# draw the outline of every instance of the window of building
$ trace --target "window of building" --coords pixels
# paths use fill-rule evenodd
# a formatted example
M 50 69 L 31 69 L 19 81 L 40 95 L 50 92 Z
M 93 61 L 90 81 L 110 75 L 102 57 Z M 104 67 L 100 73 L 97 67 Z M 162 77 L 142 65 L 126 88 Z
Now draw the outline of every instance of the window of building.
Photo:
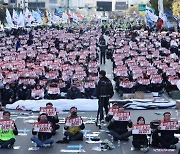
M 49 0 L 49 3 L 52 3 L 57 4 L 57 0 Z
M 28 5 L 29 8 L 38 8 L 36 7 L 41 8 L 45 8 L 45 2 L 29 2 Z

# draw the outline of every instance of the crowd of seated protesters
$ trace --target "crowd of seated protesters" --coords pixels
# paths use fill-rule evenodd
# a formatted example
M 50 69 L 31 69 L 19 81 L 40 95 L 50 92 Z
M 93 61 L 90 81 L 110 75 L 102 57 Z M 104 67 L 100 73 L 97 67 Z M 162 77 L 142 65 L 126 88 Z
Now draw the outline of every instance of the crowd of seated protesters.
M 56 99 L 69 97 L 69 94 L 73 80 L 78 79 L 79 83 L 77 86 L 81 94 L 77 97 L 90 98 L 94 97 L 97 80 L 99 67 L 98 56 L 96 45 L 96 38 L 100 33 L 97 28 L 97 25 L 93 25 L 89 30 L 85 30 L 87 27 L 81 27 L 81 35 L 79 28 L 75 28 L 70 32 L 68 28 L 48 27 L 44 28 L 40 27 L 32 28 L 30 31 L 22 32 L 22 28 L 17 30 L 17 36 L 13 33 L 7 33 L 7 36 L 1 36 L 0 43 L 1 56 L 0 59 L 0 76 L 2 87 L 0 88 L 3 104 L 12 103 L 17 100 L 34 99 L 40 99 L 44 98 L 49 99 Z
M 173 90 L 177 90 L 176 84 L 180 77 L 179 52 L 179 32 L 150 32 L 142 30 L 131 31 L 127 36 L 128 31 L 123 31 L 117 30 L 115 34 L 114 34 L 112 29 L 109 30 L 110 34 L 109 44 L 108 46 L 112 56 L 111 59 L 113 63 L 113 69 L 114 79 L 116 83 L 116 89 L 119 94 L 126 93 L 132 93 L 136 91 L 153 92 L 158 92 L 164 90 L 168 92 Z M 136 33 L 136 35 L 132 34 Z
M 179 36 L 178 32 L 158 32 L 139 30 L 122 31 L 116 27 L 106 27 L 104 33 L 101 33 L 99 25 L 91 25 L 88 30 L 84 30 L 88 27 L 75 28 L 70 32 L 68 28 L 49 27 L 45 29 L 41 27 L 32 29 L 28 34 L 28 32 L 24 33 L 19 30 L 18 35 L 9 34 L 1 37 L 0 44 L 1 55 L 0 60 L 0 78 L 4 88 L 0 90 L 2 94 L 2 100 L 4 104 L 11 103 L 20 99 L 43 99 L 41 98 L 53 99 L 66 98 L 71 93 L 73 80 L 77 79 L 78 81 L 77 89 L 79 89 L 83 98 L 94 98 L 97 83 L 99 67 L 98 57 L 97 42 L 98 38 L 102 35 L 108 37 L 107 41 L 108 51 L 110 53 L 113 64 L 113 69 L 114 79 L 116 83 L 116 89 L 120 94 L 125 93 L 131 93 L 136 91 L 157 92 L 165 89 L 169 94 L 171 90 L 176 90 L 177 88 L 176 84 L 180 77 L 180 70 L 178 49 L 180 45 Z M 23 90 L 25 94 L 20 93 Z

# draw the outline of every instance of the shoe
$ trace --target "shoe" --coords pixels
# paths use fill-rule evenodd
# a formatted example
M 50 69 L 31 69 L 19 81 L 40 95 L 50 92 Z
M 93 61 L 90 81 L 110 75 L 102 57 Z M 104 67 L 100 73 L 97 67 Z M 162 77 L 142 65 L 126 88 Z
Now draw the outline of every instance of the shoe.
M 65 143 L 69 143 L 69 140 L 65 137 L 64 136 L 63 140 L 60 140 L 55 143 L 60 143 L 64 144 Z
M 146 148 L 140 148 L 140 152 L 141 151 L 145 153 L 149 151 L 149 147 L 144 147 Z
M 8 147 L 8 149 L 12 149 L 13 147 L 14 146 L 10 144 L 6 147 Z
M 131 151 L 135 151 L 135 147 L 133 145 L 131 148 Z
M 101 120 L 100 123 L 103 124 L 106 122 L 103 120 Z
M 50 147 L 52 145 L 50 144 L 43 144 L 42 147 Z
M 168 148 L 172 149 L 176 149 L 176 145 L 170 145 L 170 147 Z

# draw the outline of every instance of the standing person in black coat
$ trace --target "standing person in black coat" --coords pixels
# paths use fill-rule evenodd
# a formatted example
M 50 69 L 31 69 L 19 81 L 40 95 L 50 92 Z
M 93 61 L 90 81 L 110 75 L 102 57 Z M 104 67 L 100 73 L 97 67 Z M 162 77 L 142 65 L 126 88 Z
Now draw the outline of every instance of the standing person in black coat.
M 147 152 L 149 150 L 148 146 L 148 142 L 147 135 L 145 134 L 135 134 L 134 133 L 133 138 L 132 144 L 134 148 L 144 152 Z M 144 117 L 141 116 L 137 118 L 137 124 L 145 124 L 145 120 Z
M 56 49 L 59 50 L 59 43 L 60 43 L 58 38 L 56 38 L 54 42 L 55 46 Z
M 117 121 L 113 119 L 115 118 L 112 118 L 108 126 L 109 127 L 107 127 L 110 132 L 110 133 L 114 138 L 114 140 L 118 140 L 127 141 L 130 139 L 127 137 L 131 136 L 132 132 L 130 131 L 128 131 L 128 127 L 131 128 L 132 128 L 132 121 L 130 119 L 127 121 Z M 120 107 L 122 108 L 119 108 L 119 112 L 124 112 L 124 108 Z
M 96 91 L 96 95 L 98 99 L 98 107 L 97 120 L 98 118 L 99 113 L 100 115 L 100 120 L 102 123 L 104 119 L 103 108 L 104 106 L 106 115 L 108 114 L 109 98 L 113 98 L 112 97 L 114 94 L 113 87 L 111 82 L 106 76 L 106 72 L 103 70 L 102 69 L 99 73 L 99 75 L 100 81 L 99 79 Z
M 100 62 L 102 65 L 102 60 L 105 65 L 105 57 L 107 48 L 106 41 L 103 35 L 101 35 L 101 37 L 99 39 L 99 45 L 98 43 L 100 50 Z
M 5 87 L 2 92 L 2 102 L 5 104 L 13 103 L 14 91 L 11 89 L 9 84 L 7 83 L 5 86 Z

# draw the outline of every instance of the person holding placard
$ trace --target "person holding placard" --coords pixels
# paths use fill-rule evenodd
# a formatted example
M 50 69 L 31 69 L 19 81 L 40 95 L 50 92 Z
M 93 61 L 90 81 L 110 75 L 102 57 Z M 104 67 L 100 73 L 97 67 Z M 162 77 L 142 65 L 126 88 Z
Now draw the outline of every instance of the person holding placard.
M 33 136 L 34 135 L 31 139 L 32 141 L 36 143 L 38 147 L 45 147 L 49 145 L 52 145 L 54 141 L 54 139 L 52 137 L 55 133 L 51 122 L 48 122 L 48 117 L 46 113 L 42 113 L 41 115 L 40 113 L 39 119 L 38 117 L 39 121 L 35 123 L 34 124 L 32 131 Z M 38 137 L 34 136 L 37 135 L 38 135 Z
M 16 125 L 14 121 L 10 119 L 10 112 L 8 111 L 4 111 L 3 114 L 3 118 L 4 119 L 0 120 L 0 148 L 13 148 L 13 146 L 15 142 L 15 135 L 18 135 L 18 131 Z
M 70 110 L 71 115 L 65 119 L 65 124 L 64 129 L 66 130 L 64 134 L 65 136 L 62 141 L 61 139 L 55 143 L 69 143 L 69 141 L 81 140 L 82 142 L 83 138 L 83 133 L 81 132 L 79 132 L 85 128 L 85 126 L 81 117 L 77 115 L 77 108 L 75 107 L 71 107 Z
M 66 98 L 69 99 L 74 99 L 81 98 L 81 92 L 79 88 L 78 88 L 76 83 L 72 83 L 71 87 L 68 89 Z
M 133 139 L 132 143 L 134 151 L 136 149 L 141 151 L 146 152 L 149 150 L 148 145 L 148 143 L 147 134 L 151 134 L 151 131 L 150 124 L 145 124 L 145 120 L 144 117 L 141 116 L 137 118 L 137 124 L 134 124 L 132 130 Z
M 42 87 L 38 84 L 36 85 L 35 85 L 34 89 L 31 89 L 31 97 L 32 99 L 36 99 L 36 100 L 44 98 L 44 92 L 45 92 L 43 87 Z
M 157 140 L 158 144 L 159 142 L 159 147 L 161 147 L 169 149 L 176 149 L 176 143 L 178 143 L 179 139 L 174 136 L 174 133 L 179 133 L 179 130 L 178 121 L 171 121 L 171 114 L 170 112 L 166 112 L 162 115 L 164 116 L 164 120 L 162 121 L 160 121 L 160 123 L 157 130 L 156 129 L 157 136 L 153 138 L 153 140 Z M 159 134 L 160 132 L 160 135 L 157 135 Z
M 54 130 L 58 130 L 60 127 L 58 124 L 59 121 L 58 116 L 56 111 L 56 108 L 53 108 L 53 104 L 50 102 L 46 104 L 46 108 L 50 109 L 54 109 L 52 112 L 53 114 L 51 116 L 51 113 L 48 115 L 48 121 L 50 121 L 52 123 L 53 127 Z M 54 111 L 55 109 L 55 112 L 53 112 Z
M 115 112 L 119 110 L 119 107 L 117 103 L 113 103 L 112 106 L 111 108 L 110 106 L 107 116 L 106 115 L 105 120 L 108 122 L 112 120 L 110 119 L 112 119 Z
M 117 113 L 115 113 L 108 126 L 109 127 L 107 127 L 110 132 L 110 133 L 114 138 L 114 140 L 120 140 L 127 141 L 130 139 L 127 137 L 131 136 L 132 132 L 130 131 L 128 131 L 128 127 L 131 128 L 132 128 L 132 122 L 130 118 L 130 113 L 128 112 L 124 112 L 124 108 L 122 106 Z

